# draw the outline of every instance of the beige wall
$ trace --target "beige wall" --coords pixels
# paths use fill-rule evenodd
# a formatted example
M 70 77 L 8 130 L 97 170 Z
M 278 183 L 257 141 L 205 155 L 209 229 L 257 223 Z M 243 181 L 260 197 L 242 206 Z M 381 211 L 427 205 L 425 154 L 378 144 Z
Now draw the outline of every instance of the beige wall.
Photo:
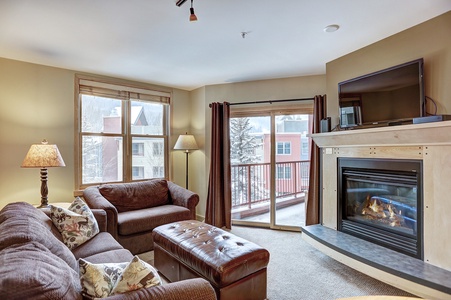
M 53 144 L 57 144 L 67 167 L 59 168 L 49 168 L 48 174 L 49 202 L 69 202 L 73 200 L 74 182 L 74 81 L 75 71 L 56 68 L 0 58 L 0 188 L 0 208 L 10 202 L 23 201 L 35 204 L 40 203 L 40 178 L 39 169 L 23 169 L 19 167 L 31 144 L 38 143 L 44 138 Z M 172 103 L 173 109 L 171 119 L 172 135 L 169 143 L 171 150 L 179 134 L 183 133 L 189 129 L 191 117 L 190 115 L 189 92 L 165 87 L 157 87 L 159 90 L 173 91 Z M 171 168 L 175 182 L 183 186 L 185 182 L 184 171 L 184 155 L 171 151 L 174 161 Z
M 434 99 L 438 105 L 438 114 L 451 114 L 451 59 L 451 11 L 445 14 L 361 49 L 339 58 L 326 64 L 328 107 L 328 116 L 332 116 L 332 126 L 338 125 L 338 83 L 343 81 L 419 58 L 424 58 L 425 95 Z M 429 105 L 428 112 L 433 112 L 433 108 Z

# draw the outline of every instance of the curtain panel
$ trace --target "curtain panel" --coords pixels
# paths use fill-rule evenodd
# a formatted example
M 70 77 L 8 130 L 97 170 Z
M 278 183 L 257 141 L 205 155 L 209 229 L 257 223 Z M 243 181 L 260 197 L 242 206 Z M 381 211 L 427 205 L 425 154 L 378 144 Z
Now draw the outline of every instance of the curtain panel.
M 309 186 L 308 195 L 306 203 L 306 225 L 318 224 L 320 221 L 320 203 L 319 199 L 320 193 L 320 149 L 312 139 L 310 155 L 310 163 Z M 318 95 L 314 97 L 314 105 L 313 120 L 312 133 L 320 133 L 320 121 L 326 117 L 326 95 L 322 96 Z
M 210 105 L 212 113 L 211 130 L 211 145 L 210 170 L 205 218 L 205 222 L 214 226 L 221 228 L 223 227 L 231 229 L 231 180 L 230 157 L 229 125 L 230 111 L 229 103 L 226 102 L 222 103 L 215 102 Z

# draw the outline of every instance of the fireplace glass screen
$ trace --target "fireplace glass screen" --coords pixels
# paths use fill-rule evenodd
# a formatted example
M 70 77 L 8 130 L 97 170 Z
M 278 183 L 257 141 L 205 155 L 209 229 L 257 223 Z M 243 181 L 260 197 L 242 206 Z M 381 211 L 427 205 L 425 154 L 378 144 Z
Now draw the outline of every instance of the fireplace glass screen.
M 422 194 L 421 182 L 422 172 L 422 162 L 411 160 L 368 159 L 346 158 L 339 158 L 339 230 L 348 233 L 389 248 L 420 258 L 422 254 L 421 236 L 422 232 L 421 218 Z
M 385 229 L 403 234 L 415 236 L 417 231 L 417 187 L 415 177 L 413 179 L 403 176 L 398 175 L 394 177 L 389 174 L 381 175 L 377 173 L 372 174 L 357 172 L 345 172 L 345 177 L 347 194 L 346 201 L 346 219 Z

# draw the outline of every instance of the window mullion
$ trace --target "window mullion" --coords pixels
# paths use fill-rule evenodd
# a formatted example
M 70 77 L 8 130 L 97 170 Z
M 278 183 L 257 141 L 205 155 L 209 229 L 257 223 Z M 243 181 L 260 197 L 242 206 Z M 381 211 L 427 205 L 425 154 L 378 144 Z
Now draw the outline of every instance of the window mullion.
M 130 99 L 123 101 L 123 122 L 122 127 L 124 138 L 123 140 L 124 142 L 123 148 L 125 149 L 123 159 L 124 164 L 123 171 L 123 175 L 126 182 L 130 182 L 132 178 L 132 146 L 131 123 L 131 103 Z

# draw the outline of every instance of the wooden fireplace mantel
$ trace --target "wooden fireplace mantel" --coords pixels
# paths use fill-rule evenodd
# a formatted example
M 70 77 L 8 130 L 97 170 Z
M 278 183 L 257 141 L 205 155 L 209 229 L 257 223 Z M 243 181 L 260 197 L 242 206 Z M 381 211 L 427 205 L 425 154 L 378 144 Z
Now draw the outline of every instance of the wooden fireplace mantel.
M 412 146 L 447 145 L 451 145 L 451 121 L 393 126 L 348 130 L 324 133 L 313 134 L 309 135 L 320 148 L 329 147 L 386 146 Z
M 309 135 L 321 149 L 321 182 L 321 226 L 330 230 L 337 230 L 338 187 L 337 160 L 341 157 L 402 159 L 413 159 L 422 161 L 423 179 L 423 264 L 430 265 L 440 268 L 447 272 L 451 272 L 451 229 L 451 199 L 451 121 L 359 129 L 313 134 Z M 380 276 L 375 276 L 376 270 L 366 265 L 359 267 L 360 262 L 352 259 L 347 262 L 342 258 L 332 248 L 322 244 L 319 249 L 333 257 L 362 272 L 393 285 L 399 284 L 401 278 L 397 276 L 390 278 L 386 272 L 381 271 Z M 431 290 L 420 284 L 406 280 L 406 284 L 402 288 L 417 295 L 431 299 L 451 299 L 451 293 L 440 291 Z

